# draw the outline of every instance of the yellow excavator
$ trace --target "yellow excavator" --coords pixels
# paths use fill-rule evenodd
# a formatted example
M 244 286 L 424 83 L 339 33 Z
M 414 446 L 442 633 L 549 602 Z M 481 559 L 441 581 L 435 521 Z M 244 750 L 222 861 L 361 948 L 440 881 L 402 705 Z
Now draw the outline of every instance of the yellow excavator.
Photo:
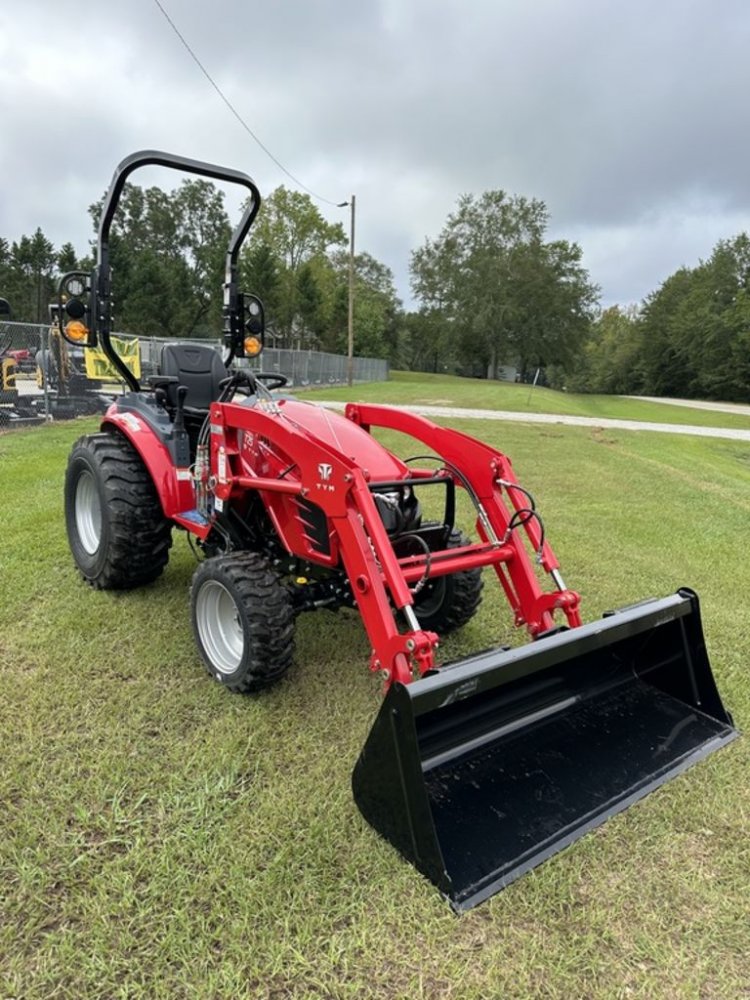
M 46 388 L 49 411 L 54 418 L 63 419 L 105 412 L 112 401 L 112 395 L 102 392 L 102 376 L 88 377 L 84 347 L 70 347 L 60 333 L 60 304 L 56 302 L 49 306 L 48 348 L 38 351 L 36 359 L 36 381 L 40 389 Z

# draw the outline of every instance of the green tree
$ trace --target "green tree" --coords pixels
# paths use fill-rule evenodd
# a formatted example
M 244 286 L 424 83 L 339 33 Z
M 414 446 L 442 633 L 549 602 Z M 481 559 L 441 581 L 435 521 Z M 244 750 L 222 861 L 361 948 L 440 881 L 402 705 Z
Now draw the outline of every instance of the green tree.
M 192 321 L 186 333 L 201 332 L 217 333 L 221 329 L 223 300 L 220 292 L 225 274 L 226 251 L 231 234 L 231 228 L 224 205 L 224 194 L 208 181 L 198 179 L 183 181 L 169 201 L 177 223 L 177 240 L 183 258 L 187 265 L 187 278 L 194 311 Z
M 269 244 L 262 240 L 254 240 L 242 255 L 241 266 L 241 282 L 242 288 L 259 296 L 264 304 L 269 330 L 273 327 L 273 317 L 277 314 L 279 300 L 280 286 L 279 261 Z
M 439 310 L 462 339 L 464 357 L 483 359 L 489 377 L 494 378 L 501 363 L 518 362 L 521 366 L 552 365 L 570 366 L 590 324 L 598 291 L 582 265 L 580 247 L 565 241 L 544 242 L 548 219 L 545 203 L 497 191 L 487 191 L 479 198 L 463 195 L 437 238 L 426 243 L 411 255 L 412 290 L 426 308 Z
M 61 275 L 79 268 L 79 263 L 75 249 L 70 242 L 66 242 L 57 253 L 56 258 L 56 265 Z
M 743 233 L 731 240 L 719 241 L 710 258 L 693 270 L 691 291 L 681 310 L 682 331 L 679 340 L 680 349 L 690 360 L 693 378 L 688 388 L 689 394 L 712 398 L 746 398 L 749 390 L 747 379 L 747 359 L 742 346 L 746 342 L 748 294 L 750 290 L 750 239 Z
M 601 312 L 592 323 L 589 337 L 575 360 L 566 373 L 554 374 L 549 380 L 554 387 L 564 386 L 573 391 L 580 392 L 625 394 L 641 392 L 643 386 L 644 373 L 642 363 L 643 335 L 638 312 L 635 308 L 623 309 L 616 305 Z
M 0 237 L 0 297 L 8 299 L 12 278 L 12 269 L 10 245 L 5 237 Z
M 259 215 L 254 226 L 252 240 L 266 242 L 289 270 L 296 273 L 300 266 L 314 257 L 326 254 L 330 247 L 347 243 L 347 238 L 341 223 L 330 224 L 324 219 L 309 195 L 289 190 L 280 185 L 263 203 Z
M 322 298 L 315 308 L 314 329 L 323 326 L 323 316 L 330 316 L 334 307 L 335 296 L 332 282 L 322 274 L 329 266 L 330 249 L 348 242 L 341 223 L 330 224 L 324 219 L 308 194 L 290 191 L 281 185 L 264 201 L 242 260 L 243 279 L 250 278 L 257 261 L 258 246 L 265 245 L 265 253 L 274 259 L 277 279 L 275 283 L 273 309 L 267 309 L 271 324 L 285 346 L 291 346 L 305 338 L 311 316 L 309 299 L 301 305 L 300 290 L 308 297 L 315 282 Z M 300 271 L 307 266 L 311 269 L 300 282 Z M 300 307 L 308 312 L 304 318 L 300 312 Z M 243 280 L 243 284 L 251 290 L 249 282 Z
M 15 319 L 22 322 L 43 323 L 48 322 L 48 305 L 56 298 L 58 281 L 61 274 L 78 267 L 78 262 L 73 244 L 66 243 L 58 251 L 38 227 L 32 236 L 23 235 L 19 240 L 10 244 L 6 238 L 0 238 L 0 295 L 10 302 Z
M 396 355 L 390 358 L 393 365 L 407 370 L 435 372 L 455 372 L 458 358 L 458 345 L 456 335 L 451 322 L 446 319 L 441 309 L 424 309 L 417 312 L 406 313 L 401 319 L 399 326 L 399 335 Z
M 696 373 L 687 345 L 684 323 L 691 320 L 685 305 L 689 298 L 694 300 L 695 276 L 692 270 L 686 267 L 680 269 L 665 280 L 657 291 L 648 296 L 644 303 L 641 320 L 643 380 L 643 391 L 650 395 L 679 396 L 690 394 L 695 381 Z
M 128 332 L 179 337 L 216 337 L 222 332 L 222 289 L 225 256 L 231 229 L 224 206 L 224 195 L 206 180 L 185 180 L 171 193 L 155 187 L 145 189 L 133 184 L 126 185 L 112 226 L 110 237 L 110 257 L 114 279 L 114 321 L 116 328 Z M 90 212 L 97 228 L 102 206 L 102 202 L 91 206 Z
M 301 346 L 318 347 L 320 343 L 320 339 L 325 327 L 326 319 L 323 309 L 323 294 L 316 279 L 315 269 L 310 262 L 306 262 L 298 269 L 296 293 L 298 329 L 299 339 Z
M 582 391 L 608 392 L 744 400 L 750 398 L 750 239 L 744 232 L 732 239 L 719 241 L 709 258 L 694 267 L 681 267 L 648 296 L 639 310 L 608 309 L 597 318 L 578 364 L 566 380 L 569 387 Z
M 5 295 L 9 300 L 17 318 L 30 322 L 41 323 L 46 321 L 48 316 L 48 306 L 55 292 L 55 275 L 56 257 L 53 244 L 45 237 L 41 229 L 37 228 L 32 237 L 22 236 L 19 241 L 13 243 L 10 252 L 10 274 L 11 278 L 9 294 Z
M 355 355 L 366 357 L 391 357 L 396 353 L 401 304 L 396 294 L 392 271 L 367 252 L 354 255 L 354 303 L 353 330 Z M 346 354 L 348 347 L 348 306 L 349 254 L 343 251 L 337 251 L 332 255 L 334 271 L 337 279 L 335 299 L 331 317 L 331 338 L 330 349 Z

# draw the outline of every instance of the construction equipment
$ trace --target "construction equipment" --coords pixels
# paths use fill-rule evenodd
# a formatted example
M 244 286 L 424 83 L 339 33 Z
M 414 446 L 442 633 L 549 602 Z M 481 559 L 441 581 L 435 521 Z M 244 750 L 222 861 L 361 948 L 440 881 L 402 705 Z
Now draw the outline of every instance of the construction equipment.
M 21 365 L 21 360 L 27 352 L 21 349 L 11 350 L 13 338 L 12 331 L 0 336 L 0 426 L 18 426 L 39 423 L 42 419 L 34 408 L 33 398 L 20 394 L 17 385 L 17 378 Z M 0 299 L 0 315 L 3 314 L 2 303 L 7 304 L 7 300 Z M 8 316 L 10 311 L 8 306 Z
M 12 334 L 6 331 L 0 339 L 0 403 L 13 403 L 17 398 L 16 380 L 18 365 L 17 359 L 11 350 Z M 12 319 L 12 311 L 8 300 L 0 297 L 0 322 Z
M 5 330 L 6 335 L 0 348 L 0 355 L 4 360 L 11 359 L 15 364 L 15 371 L 19 373 L 26 373 L 34 370 L 34 361 L 32 351 L 27 348 L 12 348 L 13 337 L 12 332 Z M 13 315 L 11 307 L 7 299 L 0 297 L 0 329 L 12 321 Z
M 100 382 L 87 377 L 85 362 L 85 352 L 81 344 L 68 345 L 60 332 L 60 318 L 64 305 L 64 300 L 49 305 L 50 326 L 48 332 L 49 347 L 38 352 L 36 360 L 36 377 L 38 388 L 47 388 L 47 406 L 53 418 L 62 419 L 104 413 L 112 402 L 112 394 L 102 393 Z M 67 276 L 73 293 L 79 288 L 74 276 Z
M 94 588 L 128 589 L 158 578 L 168 560 L 172 528 L 186 531 L 204 557 L 192 580 L 191 609 L 195 640 L 208 672 L 232 692 L 255 692 L 277 681 L 291 666 L 294 616 L 301 611 L 356 605 L 373 649 L 369 666 L 385 680 L 386 696 L 353 772 L 354 799 L 367 821 L 440 889 L 457 911 L 471 907 L 738 734 L 717 693 L 705 648 L 697 598 L 690 590 L 616 611 L 597 622 L 581 624 L 578 594 L 566 587 L 531 494 L 517 480 L 507 456 L 469 436 L 391 407 L 349 404 L 343 416 L 270 390 L 285 387 L 286 377 L 251 370 L 246 359 L 257 357 L 263 346 L 264 315 L 261 300 L 237 289 L 238 255 L 261 203 L 256 184 L 244 173 L 159 152 L 135 153 L 118 166 L 103 205 L 94 272 L 66 275 L 61 284 L 62 334 L 72 343 L 100 346 L 129 388 L 107 411 L 99 433 L 81 438 L 70 453 L 65 486 L 67 531 L 74 561 Z M 160 372 L 143 387 L 112 348 L 109 230 L 125 182 L 135 168 L 161 165 L 244 186 L 250 196 L 227 250 L 223 291 L 225 359 L 208 347 L 187 343 L 164 347 Z M 480 605 L 484 568 L 493 570 L 517 626 L 524 626 L 533 642 L 519 648 L 489 650 L 442 668 L 437 661 L 438 637 L 467 624 Z M 400 431 L 418 441 L 416 457 L 403 461 L 370 436 L 375 427 Z M 474 509 L 475 538 L 468 538 L 455 526 L 459 490 Z M 426 520 L 421 507 L 430 490 L 443 508 L 440 519 Z
M 17 361 L 11 351 L 12 335 L 8 333 L 0 337 L 0 427 L 17 422 L 21 416 L 18 410 L 19 394 L 16 383 L 18 368 Z M 7 310 L 6 315 L 10 315 L 10 308 L 6 299 L 0 299 L 0 317 L 4 312 L 3 303 Z
M 0 343 L 0 402 L 7 403 L 16 401 L 18 397 L 16 382 L 18 365 L 16 359 L 9 350 L 12 339 L 11 335 L 7 334 Z

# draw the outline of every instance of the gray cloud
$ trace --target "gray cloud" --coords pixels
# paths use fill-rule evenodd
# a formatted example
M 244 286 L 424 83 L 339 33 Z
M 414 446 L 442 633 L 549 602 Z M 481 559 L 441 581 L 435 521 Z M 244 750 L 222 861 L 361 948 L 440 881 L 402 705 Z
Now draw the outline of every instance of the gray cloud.
M 308 186 L 334 202 L 358 194 L 358 244 L 393 268 L 402 297 L 408 298 L 408 253 L 440 228 L 459 193 L 497 187 L 546 200 L 554 235 L 578 240 L 605 302 L 641 300 L 678 266 L 708 255 L 715 242 L 750 226 L 750 188 L 745 167 L 750 153 L 745 117 L 749 7 L 738 0 L 713 5 L 695 0 L 613 2 L 542 0 L 525 5 L 484 0 L 384 0 L 356 5 L 338 0 L 257 5 L 189 0 L 163 0 L 166 8 L 226 95 L 276 157 Z M 12 240 L 40 226 L 57 245 L 69 239 L 82 251 L 91 235 L 87 206 L 101 195 L 118 160 L 137 148 L 158 147 L 239 167 L 254 174 L 265 191 L 289 181 L 241 129 L 173 33 L 154 2 L 139 0 L 115 7 L 90 0 L 27 0 L 22 9 L 0 12 L 0 234 Z M 321 203 L 325 216 L 347 222 L 346 213 Z

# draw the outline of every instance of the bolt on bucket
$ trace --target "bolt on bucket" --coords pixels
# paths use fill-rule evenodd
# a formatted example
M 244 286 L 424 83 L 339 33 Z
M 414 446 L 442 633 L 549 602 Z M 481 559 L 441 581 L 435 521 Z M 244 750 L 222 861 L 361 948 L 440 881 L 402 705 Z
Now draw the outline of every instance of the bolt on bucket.
M 599 621 L 543 638 L 522 648 L 484 652 L 406 686 L 395 683 L 386 696 L 352 775 L 354 798 L 365 819 L 444 894 L 457 912 L 472 908 L 612 816 L 738 735 L 717 691 L 706 652 L 697 595 L 682 589 L 676 595 L 612 612 Z

